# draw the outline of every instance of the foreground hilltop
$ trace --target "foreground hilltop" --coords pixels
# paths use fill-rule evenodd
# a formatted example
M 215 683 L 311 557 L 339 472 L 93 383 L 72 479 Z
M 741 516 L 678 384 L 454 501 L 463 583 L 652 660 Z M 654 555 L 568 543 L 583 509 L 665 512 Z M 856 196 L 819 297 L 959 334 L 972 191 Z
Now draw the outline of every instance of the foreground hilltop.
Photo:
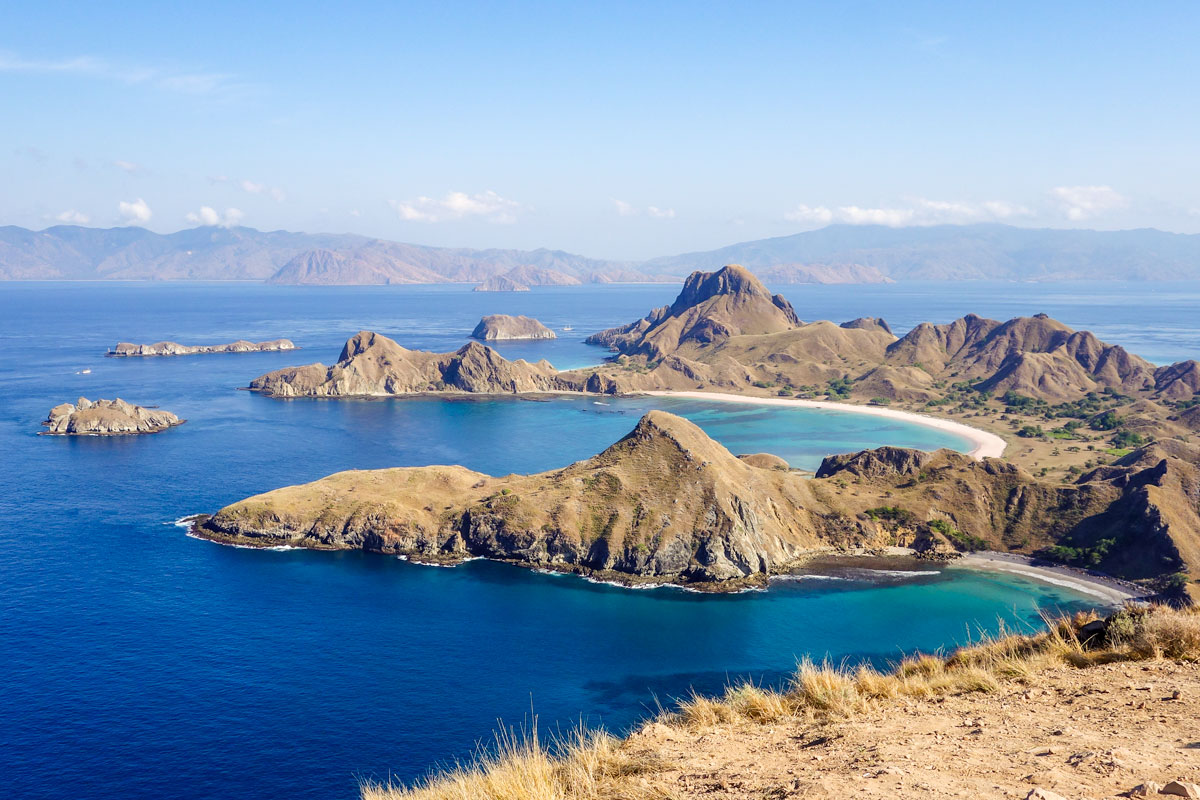
M 654 579 L 726 589 L 763 581 L 814 553 L 900 545 L 943 557 L 965 550 L 992 549 L 1029 553 L 1059 546 L 1096 554 L 1094 565 L 1119 576 L 1153 582 L 1187 568 L 1200 569 L 1200 448 L 1181 445 L 1173 450 L 1146 448 L 1069 486 L 1040 481 L 1020 468 L 993 458 L 980 462 L 956 453 L 886 448 L 827 458 L 813 480 L 780 468 L 780 461 L 763 456 L 737 458 L 687 419 L 653 410 L 623 439 L 591 459 L 538 475 L 493 478 L 455 465 L 343 472 L 310 484 L 284 488 L 228 506 L 196 526 L 197 534 L 219 541 L 254 546 L 292 545 L 322 549 L 359 549 L 443 561 L 483 556 L 539 567 L 596 574 L 627 581 Z
M 747 800 L 763 798 L 814 798 L 818 800 L 970 797 L 1039 800 L 1134 797 L 1165 799 L 1200 796 L 1200 760 L 1195 753 L 1200 723 L 1200 614 L 1159 608 L 1122 610 L 1103 620 L 1087 614 L 1051 622 L 1046 633 L 993 639 L 946 654 L 912 654 L 888 670 L 801 662 L 788 687 L 774 690 L 747 683 L 729 687 L 723 697 L 690 696 L 619 741 L 603 732 L 579 733 L 552 752 L 534 739 L 512 741 L 490 757 L 438 773 L 412 787 L 366 783 L 362 800 L 447 800 L 451 798 L 548 798 L 650 800 Z

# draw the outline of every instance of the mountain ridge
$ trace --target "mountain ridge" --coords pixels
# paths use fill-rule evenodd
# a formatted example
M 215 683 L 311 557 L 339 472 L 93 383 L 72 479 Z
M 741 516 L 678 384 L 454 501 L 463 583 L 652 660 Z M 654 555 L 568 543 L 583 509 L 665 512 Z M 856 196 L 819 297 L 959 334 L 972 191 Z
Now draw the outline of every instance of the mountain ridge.
M 92 228 L 59 224 L 39 231 L 0 225 L 0 280 L 242 280 L 311 285 L 344 284 L 477 283 L 501 274 L 526 285 L 627 282 L 676 282 L 693 271 L 727 263 L 741 263 L 772 283 L 876 283 L 915 280 L 1200 280 L 1200 234 L 1171 233 L 1153 229 L 1106 231 L 1015 227 L 993 223 L 899 228 L 840 225 L 638 262 L 596 259 L 559 250 L 474 249 L 417 245 L 352 234 L 261 231 L 245 227 L 197 227 L 162 235 L 140 227 Z

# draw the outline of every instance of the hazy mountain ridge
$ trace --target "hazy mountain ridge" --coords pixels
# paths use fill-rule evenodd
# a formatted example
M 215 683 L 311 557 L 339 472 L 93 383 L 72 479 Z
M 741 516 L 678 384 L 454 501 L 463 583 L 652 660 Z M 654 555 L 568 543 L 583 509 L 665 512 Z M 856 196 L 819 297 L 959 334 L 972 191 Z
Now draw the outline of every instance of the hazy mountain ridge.
M 995 224 L 900 227 L 837 225 L 787 236 L 738 243 L 720 249 L 652 259 L 641 263 L 602 260 L 545 248 L 535 250 L 447 248 L 401 243 L 351 234 L 313 234 L 243 228 L 199 227 L 164 235 L 135 227 L 103 229 L 63 225 L 35 231 L 13 226 L 0 227 L 0 280 L 53 280 L 141 279 L 146 280 L 250 280 L 286 284 L 394 284 L 456 282 L 477 283 L 501 274 L 527 285 L 660 281 L 679 281 L 691 271 L 740 262 L 774 283 L 870 283 L 911 280 L 1200 280 L 1200 235 L 1169 233 L 1152 229 L 1101 231 L 1070 229 L 1029 229 Z
M 0 279 L 94 280 L 98 279 L 155 280 L 250 280 L 289 284 L 357 284 L 479 282 L 494 275 L 516 272 L 523 277 L 555 283 L 651 280 L 625 263 L 588 258 L 563 251 L 447 248 L 398 243 L 351 234 L 313 234 L 278 231 L 264 232 L 249 228 L 200 227 L 165 235 L 134 227 L 102 229 L 58 225 L 39 232 L 8 225 L 0 228 Z
M 757 271 L 768 280 L 777 280 L 768 270 L 784 265 L 841 266 L 877 271 L 887 280 L 919 280 L 1009 279 L 1014 280 L 1180 280 L 1200 278 L 1200 235 L 1169 233 L 1153 229 L 1102 231 L 1074 229 L 1031 229 L 995 224 L 895 228 L 883 226 L 832 225 L 822 229 L 780 237 L 745 242 L 714 250 L 653 259 L 639 265 L 645 271 L 672 273 L 711 268 L 718 264 L 737 263 Z

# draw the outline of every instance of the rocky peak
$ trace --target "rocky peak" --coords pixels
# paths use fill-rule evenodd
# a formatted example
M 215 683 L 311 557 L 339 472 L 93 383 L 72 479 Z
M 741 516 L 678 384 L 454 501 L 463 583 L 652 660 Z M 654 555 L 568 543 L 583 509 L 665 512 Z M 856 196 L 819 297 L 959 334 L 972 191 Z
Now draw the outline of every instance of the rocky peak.
M 772 295 L 761 281 L 748 270 L 740 265 L 730 264 L 715 272 L 694 271 L 685 281 L 684 287 L 669 310 L 669 315 L 677 315 L 712 298 L 723 295 L 730 295 L 742 298 L 760 298 L 770 302 L 786 314 L 792 325 L 799 325 L 799 320 L 789 302 L 780 295 Z
M 393 341 L 381 335 L 371 331 L 360 331 L 347 341 L 338 359 L 339 362 L 345 362 L 364 353 L 373 348 L 386 345 L 396 348 L 403 349 Z

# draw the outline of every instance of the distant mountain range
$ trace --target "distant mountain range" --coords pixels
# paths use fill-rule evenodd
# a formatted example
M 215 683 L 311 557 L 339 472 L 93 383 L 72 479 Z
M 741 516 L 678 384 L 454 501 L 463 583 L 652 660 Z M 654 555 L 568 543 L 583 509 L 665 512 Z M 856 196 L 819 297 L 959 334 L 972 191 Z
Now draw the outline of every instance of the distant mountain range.
M 838 225 L 788 236 L 738 243 L 721 249 L 652 259 L 641 263 L 594 259 L 562 251 L 448 248 L 399 243 L 350 234 L 314 234 L 203 226 L 164 235 L 136 227 L 102 229 L 59 225 L 38 232 L 14 226 L 0 227 L 0 280 L 244 280 L 288 284 L 335 284 L 478 283 L 501 274 L 522 285 L 569 285 L 585 283 L 678 281 L 696 269 L 710 270 L 730 262 L 748 266 L 769 283 L 871 283 L 914 280 L 1167 280 L 1200 279 L 1200 235 L 1174 234 L 1151 229 L 1116 231 L 1030 229 L 994 224 L 900 228 Z

